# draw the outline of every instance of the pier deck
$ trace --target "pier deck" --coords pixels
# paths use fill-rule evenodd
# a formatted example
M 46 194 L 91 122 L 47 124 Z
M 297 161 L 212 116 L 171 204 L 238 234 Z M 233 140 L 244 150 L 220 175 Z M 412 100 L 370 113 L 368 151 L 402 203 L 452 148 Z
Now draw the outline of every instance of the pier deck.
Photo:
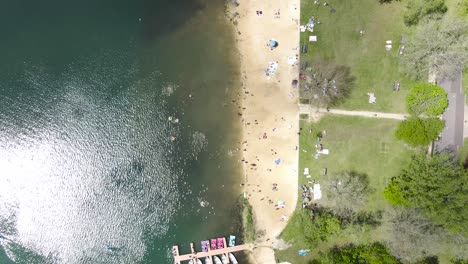
M 181 255 L 179 255 L 179 251 L 178 246 L 173 246 L 174 259 L 174 263 L 177 264 L 181 264 L 182 261 L 187 261 L 195 259 L 203 259 L 208 256 L 211 260 L 213 256 L 218 255 L 225 255 L 227 258 L 229 264 L 229 258 L 227 257 L 228 253 L 238 252 L 240 251 L 249 250 L 249 245 L 247 244 L 239 245 L 231 247 L 227 247 L 220 249 L 211 250 L 209 246 L 208 248 L 208 252 L 195 252 L 193 249 L 193 243 L 191 243 L 191 249 L 192 253 Z M 226 241 L 224 238 L 224 242 L 226 246 Z

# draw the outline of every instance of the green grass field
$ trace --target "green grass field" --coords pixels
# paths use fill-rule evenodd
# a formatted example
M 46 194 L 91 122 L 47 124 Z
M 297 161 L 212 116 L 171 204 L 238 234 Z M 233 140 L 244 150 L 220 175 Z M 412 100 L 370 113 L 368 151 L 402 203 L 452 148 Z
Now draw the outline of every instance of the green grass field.
M 358 172 L 365 173 L 369 176 L 370 184 L 374 191 L 370 197 L 367 207 L 369 211 L 384 208 L 388 205 L 382 194 L 387 179 L 397 175 L 409 158 L 413 151 L 395 138 L 394 134 L 398 121 L 357 117 L 328 115 L 316 123 L 301 122 L 300 150 L 299 163 L 299 184 L 307 184 L 308 179 L 303 175 L 304 168 L 308 167 L 312 178 L 319 183 L 322 177 L 328 177 L 323 175 L 323 167 L 328 169 L 327 175 L 353 170 Z M 301 245 L 282 251 L 277 251 L 276 257 L 280 260 L 295 263 L 306 263 L 316 255 L 319 250 L 324 250 L 336 244 L 342 244 L 347 242 L 364 243 L 386 237 L 383 230 L 369 230 L 347 229 L 337 237 L 332 237 L 327 243 L 323 243 L 307 257 L 300 257 L 297 253 Z M 320 131 L 326 131 L 326 135 L 320 140 L 324 148 L 330 151 L 330 155 L 321 155 L 318 159 L 314 159 L 317 141 L 316 133 Z
M 405 96 L 414 83 L 400 73 L 398 68 L 400 35 L 408 36 L 411 32 L 404 26 L 401 13 L 405 3 L 396 1 L 390 4 L 379 4 L 377 0 L 360 0 L 356 1 L 328 0 L 329 6 L 324 6 L 324 0 L 320 0 L 320 5 L 314 4 L 314 0 L 302 1 L 301 8 L 301 25 L 305 24 L 313 15 L 316 21 L 313 33 L 307 31 L 301 33 L 300 42 L 308 44 L 309 50 L 307 54 L 301 54 L 301 61 L 308 61 L 310 66 L 314 60 L 321 58 L 331 59 L 342 65 L 349 66 L 356 79 L 356 84 L 349 99 L 337 107 L 352 110 L 356 109 L 389 112 L 405 112 Z M 374 92 L 377 98 L 376 104 L 368 104 L 368 92 Z M 392 40 L 393 48 L 389 51 L 384 50 L 386 40 Z M 393 91 L 393 82 L 398 81 L 402 84 L 399 92 Z M 309 35 L 316 35 L 319 41 L 309 43 L 308 39 Z M 360 36 L 359 31 L 364 30 L 366 35 Z M 330 12 L 331 8 L 337 9 L 335 13 Z

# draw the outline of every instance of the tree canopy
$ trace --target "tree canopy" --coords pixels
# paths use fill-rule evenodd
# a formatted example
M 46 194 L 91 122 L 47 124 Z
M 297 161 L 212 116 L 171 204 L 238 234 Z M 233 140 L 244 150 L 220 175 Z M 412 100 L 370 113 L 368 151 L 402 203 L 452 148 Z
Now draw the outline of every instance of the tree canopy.
M 442 251 L 440 243 L 443 230 L 432 223 L 428 218 L 421 214 L 420 210 L 412 208 L 397 207 L 395 208 L 386 210 L 384 214 L 384 229 L 386 229 L 389 235 L 386 239 L 387 244 L 392 254 L 405 262 L 410 262 L 421 259 L 428 256 L 427 254 L 436 254 Z
M 288 240 L 295 240 L 299 245 L 311 248 L 316 246 L 321 241 L 327 241 L 330 236 L 341 231 L 341 225 L 339 219 L 329 212 L 319 212 L 314 215 L 312 211 L 308 210 L 296 210 L 290 222 L 290 226 L 283 232 L 283 237 Z
M 468 191 L 465 185 L 468 179 L 468 172 L 453 160 L 453 156 L 445 152 L 440 154 L 429 157 L 423 154 L 414 156 L 408 166 L 396 177 L 391 180 L 396 185 L 405 204 L 422 210 L 426 216 L 439 225 L 443 226 L 449 230 L 455 232 L 461 232 L 466 234 L 468 230 L 468 210 L 465 209 L 468 201 Z
M 360 174 L 355 172 L 347 172 L 331 176 L 323 178 L 322 185 L 324 195 L 320 201 L 320 203 L 331 210 L 337 215 L 341 217 L 349 217 L 351 213 L 360 209 L 364 206 L 367 201 L 368 195 L 371 191 L 369 184 L 368 176 L 364 174 Z
M 337 263 L 344 264 L 367 263 L 378 264 L 397 264 L 401 263 L 394 256 L 390 254 L 386 247 L 380 243 L 376 242 L 362 245 L 349 244 L 341 247 L 335 246 L 330 251 L 325 254 L 321 254 L 319 258 L 312 261 L 311 264 L 333 264 Z
M 444 121 L 437 118 L 426 118 L 424 119 L 416 117 L 411 117 L 399 123 L 398 127 L 395 133 L 396 138 L 404 141 L 412 146 L 425 146 L 429 144 L 432 140 L 436 139 L 444 127 Z
M 447 7 L 445 4 L 444 0 L 412 0 L 407 3 L 406 10 L 403 15 L 404 23 L 408 26 L 412 26 L 418 24 L 420 20 L 426 16 L 442 15 L 447 11 Z
M 301 96 L 311 101 L 323 106 L 333 106 L 348 96 L 351 90 L 354 85 L 355 77 L 352 76 L 350 68 L 342 65 L 338 65 L 333 62 L 325 60 L 318 60 L 309 70 L 305 72 L 305 80 L 301 84 Z
M 438 116 L 444 112 L 448 105 L 448 100 L 446 91 L 441 87 L 435 84 L 427 83 L 420 83 L 413 87 L 406 98 L 407 109 L 409 113 L 418 116 L 422 115 L 433 116 Z
M 424 81 L 428 80 L 429 73 L 434 74 L 438 79 L 451 78 L 457 73 L 463 70 L 464 66 L 468 61 L 468 23 L 462 20 L 453 19 L 431 20 L 418 26 L 415 33 L 410 37 L 405 45 L 405 53 L 401 58 L 401 68 L 405 73 L 414 78 Z

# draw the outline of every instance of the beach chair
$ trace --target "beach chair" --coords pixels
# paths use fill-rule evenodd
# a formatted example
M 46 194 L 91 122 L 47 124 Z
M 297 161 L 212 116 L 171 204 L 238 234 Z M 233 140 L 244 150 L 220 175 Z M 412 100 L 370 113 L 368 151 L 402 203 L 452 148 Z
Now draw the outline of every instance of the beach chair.
M 309 175 L 310 173 L 309 172 L 309 168 L 304 168 L 304 175 Z

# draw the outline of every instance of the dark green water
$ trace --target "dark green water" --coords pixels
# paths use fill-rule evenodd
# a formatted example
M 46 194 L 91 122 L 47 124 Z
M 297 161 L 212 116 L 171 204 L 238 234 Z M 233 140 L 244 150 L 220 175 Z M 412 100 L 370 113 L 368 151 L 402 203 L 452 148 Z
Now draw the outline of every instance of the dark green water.
M 168 263 L 172 262 L 170 246 L 179 244 L 183 253 L 189 251 L 189 242 L 222 236 L 237 232 L 238 222 L 235 207 L 240 179 L 239 154 L 236 149 L 239 138 L 237 107 L 231 103 L 239 93 L 238 70 L 231 29 L 223 17 L 223 2 L 219 0 L 103 0 L 59 1 L 8 0 L 0 2 L 0 51 L 0 252 L 0 263 Z M 170 136 L 178 139 L 171 143 Z

